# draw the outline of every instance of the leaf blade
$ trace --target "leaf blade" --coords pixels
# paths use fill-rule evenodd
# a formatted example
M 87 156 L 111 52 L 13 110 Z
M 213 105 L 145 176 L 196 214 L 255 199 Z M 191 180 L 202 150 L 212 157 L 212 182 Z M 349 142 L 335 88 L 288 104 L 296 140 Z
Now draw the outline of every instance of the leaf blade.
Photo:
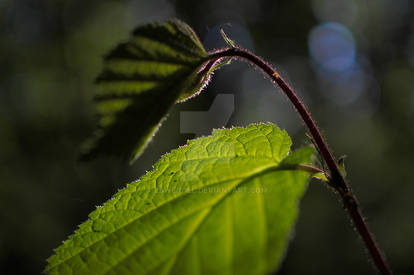
M 149 274 L 160 270 L 174 274 L 193 274 L 197 268 L 204 273 L 217 274 L 235 273 L 240 274 L 264 274 L 274 269 L 283 255 L 287 237 L 297 213 L 297 203 L 305 189 L 308 176 L 305 172 L 283 168 L 282 161 L 287 158 L 289 164 L 296 162 L 309 162 L 311 154 L 301 151 L 289 154 L 291 141 L 285 132 L 270 124 L 260 124 L 242 128 L 215 130 L 212 136 L 189 141 L 188 145 L 172 151 L 155 164 L 155 169 L 116 194 L 114 198 L 92 212 L 88 221 L 81 225 L 74 235 L 56 250 L 56 254 L 50 258 L 47 270 L 50 274 L 65 274 L 74 270 L 79 274 Z M 253 193 L 249 192 L 264 190 L 271 191 Z M 216 260 L 211 264 L 211 256 Z M 290 212 L 287 218 L 286 209 Z
M 97 106 L 99 127 L 94 136 L 87 141 L 81 150 L 80 160 L 86 160 L 92 159 L 102 154 L 116 155 L 131 162 L 137 159 L 161 124 L 171 106 L 196 94 L 205 86 L 212 72 L 202 70 L 208 63 L 208 55 L 194 32 L 188 25 L 174 18 L 162 24 L 149 24 L 137 27 L 128 42 L 120 44 L 105 57 L 103 70 L 96 80 L 97 87 L 94 99 Z M 117 100 L 119 104 L 111 104 Z

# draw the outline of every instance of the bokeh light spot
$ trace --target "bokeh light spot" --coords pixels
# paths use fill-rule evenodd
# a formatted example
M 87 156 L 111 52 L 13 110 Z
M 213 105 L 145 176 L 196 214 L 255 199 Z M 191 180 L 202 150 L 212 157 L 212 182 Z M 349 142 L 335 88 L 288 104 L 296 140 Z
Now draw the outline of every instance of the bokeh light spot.
M 355 41 L 351 32 L 343 25 L 335 22 L 326 22 L 312 29 L 309 35 L 309 51 L 312 58 L 322 69 L 329 71 L 333 71 L 337 72 L 344 71 L 351 68 L 355 62 L 356 52 Z

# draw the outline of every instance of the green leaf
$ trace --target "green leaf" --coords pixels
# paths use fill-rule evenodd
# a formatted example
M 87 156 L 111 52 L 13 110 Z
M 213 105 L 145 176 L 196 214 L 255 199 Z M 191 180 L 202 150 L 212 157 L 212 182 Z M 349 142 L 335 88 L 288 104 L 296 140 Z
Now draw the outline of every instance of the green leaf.
M 236 42 L 231 39 L 230 39 L 224 31 L 222 27 L 221 26 L 220 31 L 222 37 L 229 46 L 234 48 L 237 47 Z
M 320 180 L 324 182 L 329 182 L 329 180 L 325 173 L 315 173 L 317 174 L 313 174 L 312 177 L 316 179 Z
M 301 163 L 309 163 L 313 152 L 307 148 L 289 154 L 291 141 L 286 132 L 271 124 L 257 124 L 244 128 L 239 128 L 215 130 L 211 136 L 189 141 L 187 145 L 174 150 L 155 164 L 154 169 L 116 194 L 113 198 L 91 213 L 88 220 L 66 241 L 62 244 L 48 260 L 47 273 L 53 274 L 266 274 L 276 268 L 283 257 L 298 210 L 298 203 L 306 188 L 309 174 L 303 171 L 283 167 Z
M 220 60 L 213 64 L 213 60 L 209 61 L 207 53 L 193 30 L 186 24 L 178 20 L 170 20 L 163 24 L 151 24 L 138 27 L 133 33 L 128 42 L 119 45 L 105 57 L 103 71 L 96 80 L 97 90 L 94 99 L 96 103 L 99 117 L 99 128 L 94 137 L 87 142 L 82 151 L 81 159 L 91 159 L 102 153 L 119 156 L 132 162 L 137 158 L 156 131 L 172 105 L 177 102 L 183 101 L 197 94 L 207 83 L 213 70 L 217 68 Z

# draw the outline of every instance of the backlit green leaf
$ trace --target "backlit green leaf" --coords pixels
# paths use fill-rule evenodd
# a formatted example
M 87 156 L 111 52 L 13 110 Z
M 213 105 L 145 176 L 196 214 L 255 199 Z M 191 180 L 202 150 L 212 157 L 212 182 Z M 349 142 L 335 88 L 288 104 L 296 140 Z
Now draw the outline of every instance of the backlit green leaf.
M 284 254 L 291 230 L 297 216 L 299 199 L 303 195 L 309 175 L 305 171 L 291 169 L 298 163 L 309 163 L 314 150 L 306 148 L 290 153 L 291 140 L 286 132 L 271 124 L 257 124 L 244 128 L 222 129 L 214 131 L 212 136 L 191 140 L 186 145 L 165 155 L 155 164 L 154 169 L 116 194 L 113 198 L 91 213 L 89 219 L 66 241 L 62 244 L 48 260 L 47 273 L 54 274 L 248 274 L 265 274 L 276 269 Z
M 172 20 L 162 24 L 151 24 L 138 27 L 133 33 L 128 42 L 119 45 L 105 57 L 103 71 L 96 80 L 97 90 L 94 98 L 96 103 L 99 117 L 99 128 L 94 137 L 87 142 L 83 150 L 81 159 L 89 159 L 103 153 L 120 156 L 131 161 L 137 158 L 151 138 L 172 105 L 177 102 L 185 100 L 199 92 L 208 81 L 213 69 L 219 66 L 213 66 L 213 61 L 208 61 L 208 55 L 193 30 L 186 24 L 178 20 Z

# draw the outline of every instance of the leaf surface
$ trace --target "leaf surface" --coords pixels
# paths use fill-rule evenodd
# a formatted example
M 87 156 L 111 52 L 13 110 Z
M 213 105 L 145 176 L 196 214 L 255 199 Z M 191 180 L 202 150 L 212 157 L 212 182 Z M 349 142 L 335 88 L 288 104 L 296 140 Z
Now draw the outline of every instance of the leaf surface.
M 94 136 L 85 145 L 82 151 L 81 159 L 91 159 L 100 154 L 117 155 L 132 162 L 138 157 L 160 125 L 168 110 L 174 103 L 185 100 L 196 94 L 206 85 L 213 70 L 219 66 L 211 66 L 213 61 L 208 61 L 208 55 L 194 31 L 186 24 L 178 20 L 170 20 L 163 24 L 149 24 L 138 27 L 133 33 L 128 42 L 120 44 L 104 58 L 104 67 L 102 72 L 96 80 L 97 90 L 94 97 L 97 107 L 99 119 L 99 127 Z
M 62 244 L 48 260 L 47 273 L 52 274 L 243 274 L 266 274 L 275 269 L 282 259 L 298 210 L 298 203 L 306 188 L 306 183 L 309 176 L 306 172 L 290 168 L 299 163 L 309 163 L 314 152 L 308 147 L 290 153 L 291 140 L 287 134 L 272 124 L 253 124 L 246 128 L 219 129 L 214 131 L 212 136 L 196 139 L 164 156 L 155 164 L 154 169 L 116 194 L 113 198 L 91 213 L 88 220 L 66 241 Z

